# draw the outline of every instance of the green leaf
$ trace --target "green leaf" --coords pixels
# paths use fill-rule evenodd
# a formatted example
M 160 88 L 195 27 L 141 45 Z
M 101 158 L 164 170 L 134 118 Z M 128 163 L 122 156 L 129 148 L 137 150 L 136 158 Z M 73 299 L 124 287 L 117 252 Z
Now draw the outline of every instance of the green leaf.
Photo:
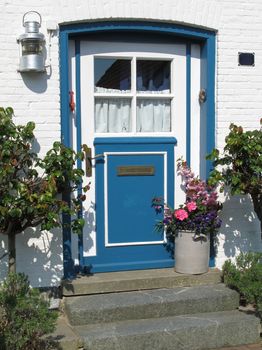
M 18 208 L 14 208 L 10 210 L 9 210 L 8 214 L 13 218 L 18 218 L 22 216 L 22 210 Z
M 213 149 L 211 153 L 206 156 L 206 159 L 209 160 L 215 160 L 219 155 L 219 150 L 217 149 Z

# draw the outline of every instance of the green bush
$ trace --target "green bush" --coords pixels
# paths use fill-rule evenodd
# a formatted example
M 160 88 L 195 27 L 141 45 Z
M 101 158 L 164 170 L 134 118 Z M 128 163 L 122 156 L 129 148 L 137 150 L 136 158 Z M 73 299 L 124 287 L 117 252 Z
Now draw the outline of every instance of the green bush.
M 50 333 L 54 330 L 57 317 L 57 313 L 48 309 L 49 305 L 40 295 L 39 290 L 30 288 L 28 278 L 23 274 L 17 274 L 11 273 L 3 284 L 0 290 L 0 350 L 36 350 L 47 349 L 49 348 L 47 342 L 41 337 L 46 334 Z
M 244 131 L 242 127 L 232 124 L 230 126 L 230 131 L 225 140 L 225 145 L 222 153 L 220 153 L 218 149 L 214 149 L 207 157 L 207 159 L 212 160 L 215 168 L 211 173 L 209 179 L 210 185 L 221 185 L 220 191 L 223 192 L 225 186 L 227 186 L 232 195 L 237 194 L 249 194 L 252 198 L 254 210 L 260 222 L 261 234 L 261 240 L 262 238 L 262 117 L 260 120 L 260 129 L 251 130 Z
M 241 253 L 236 259 L 236 263 L 233 263 L 229 260 L 226 261 L 223 266 L 222 273 L 224 283 L 231 288 L 237 290 L 247 303 L 251 303 L 255 305 L 257 311 L 262 319 L 262 253 L 250 253 Z
M 60 227 L 72 228 L 73 233 L 81 234 L 85 221 L 80 215 L 83 201 L 87 198 L 79 191 L 88 192 L 89 185 L 82 187 L 84 171 L 77 165 L 84 160 L 84 151 L 76 152 L 72 149 L 67 147 L 60 142 L 54 142 L 53 146 L 46 154 L 44 158 L 40 158 L 34 151 L 33 145 L 36 140 L 34 135 L 35 123 L 30 121 L 25 125 L 16 125 L 13 120 L 15 111 L 10 107 L 5 109 L 0 106 L 0 233 L 8 237 L 8 258 L 9 272 L 16 273 L 16 235 L 25 232 L 27 228 L 37 227 L 41 230 L 49 230 Z M 81 146 L 86 150 L 88 146 Z

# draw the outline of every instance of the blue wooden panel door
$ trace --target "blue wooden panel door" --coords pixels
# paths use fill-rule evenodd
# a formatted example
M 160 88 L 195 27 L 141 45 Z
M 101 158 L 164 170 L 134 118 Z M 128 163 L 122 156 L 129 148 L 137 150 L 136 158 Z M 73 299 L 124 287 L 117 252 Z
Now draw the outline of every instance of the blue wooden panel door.
M 92 272 L 94 272 L 169 267 L 173 265 L 173 259 L 164 242 L 165 236 L 155 230 L 155 223 L 162 217 L 156 214 L 151 205 L 152 197 L 157 196 L 163 197 L 171 203 L 174 199 L 174 138 L 96 138 L 95 143 L 95 152 L 104 156 L 96 160 L 96 218 L 97 240 L 97 256 L 88 258 L 86 262 Z

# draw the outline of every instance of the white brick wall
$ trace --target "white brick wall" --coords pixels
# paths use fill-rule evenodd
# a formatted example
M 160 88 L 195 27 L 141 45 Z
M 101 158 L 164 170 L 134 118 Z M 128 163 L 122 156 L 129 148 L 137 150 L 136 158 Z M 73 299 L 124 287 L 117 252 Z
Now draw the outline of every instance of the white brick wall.
M 228 132 L 228 127 L 231 122 L 241 125 L 246 129 L 253 129 L 259 127 L 259 120 L 262 114 L 262 47 L 261 43 L 262 15 L 262 2 L 257 0 L 247 1 L 223 0 L 219 2 L 223 10 L 223 14 L 220 19 L 217 38 L 217 95 L 216 99 L 217 135 L 217 147 L 220 148 L 224 145 L 224 139 Z M 241 251 L 258 250 L 262 251 L 262 246 L 259 233 L 259 224 L 252 209 L 252 204 L 249 198 L 245 198 L 238 196 L 231 198 L 227 196 L 224 202 L 224 209 L 222 214 L 223 224 L 221 231 L 220 239 L 216 264 L 220 269 L 226 257 L 233 257 Z M 238 66 L 238 52 L 255 52 L 255 67 L 244 67 Z
M 59 23 L 63 23 L 103 19 L 142 19 L 180 23 L 217 30 L 217 88 L 216 106 L 217 146 L 221 148 L 230 122 L 238 123 L 249 129 L 258 127 L 262 110 L 262 0 L 146 0 L 78 0 L 74 1 L 64 0 L 44 0 L 37 2 L 30 0 L 0 0 L 0 106 L 14 106 L 17 122 L 24 123 L 33 119 L 36 123 L 36 135 L 41 155 L 44 154 L 54 140 L 60 139 L 60 116 L 58 34 L 52 37 L 51 57 L 52 61 L 52 74 L 32 76 L 16 73 L 19 58 L 16 37 L 23 32 L 22 17 L 26 11 L 35 10 L 41 13 L 43 20 L 41 31 L 47 36 L 46 22 L 51 20 Z M 58 283 L 62 275 L 61 234 L 36 233 L 37 240 L 29 237 L 33 236 L 29 233 L 19 236 L 17 244 L 19 269 L 29 274 L 32 284 L 42 286 Z M 225 258 L 233 256 L 239 251 L 255 248 L 262 249 L 258 231 L 258 224 L 252 212 L 252 206 L 239 198 L 235 198 L 230 201 L 226 200 L 224 213 L 224 226 L 221 231 L 220 242 L 218 249 L 217 266 L 220 268 Z M 239 67 L 237 60 L 239 51 L 255 52 L 255 67 Z M 6 267 L 5 260 L 0 262 L 0 279 L 5 275 Z M 0 244 L 0 257 L 4 250 L 4 240 Z

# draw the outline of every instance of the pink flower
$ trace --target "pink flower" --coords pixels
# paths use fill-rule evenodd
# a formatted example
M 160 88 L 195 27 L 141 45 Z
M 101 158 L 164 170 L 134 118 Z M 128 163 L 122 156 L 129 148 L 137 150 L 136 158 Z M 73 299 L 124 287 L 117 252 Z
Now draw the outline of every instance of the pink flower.
M 191 212 L 197 209 L 197 206 L 195 202 L 190 202 L 186 204 L 186 206 L 189 212 Z
M 188 213 L 183 209 L 177 209 L 179 210 L 175 210 L 174 214 L 175 218 L 181 221 L 182 221 L 188 218 Z

